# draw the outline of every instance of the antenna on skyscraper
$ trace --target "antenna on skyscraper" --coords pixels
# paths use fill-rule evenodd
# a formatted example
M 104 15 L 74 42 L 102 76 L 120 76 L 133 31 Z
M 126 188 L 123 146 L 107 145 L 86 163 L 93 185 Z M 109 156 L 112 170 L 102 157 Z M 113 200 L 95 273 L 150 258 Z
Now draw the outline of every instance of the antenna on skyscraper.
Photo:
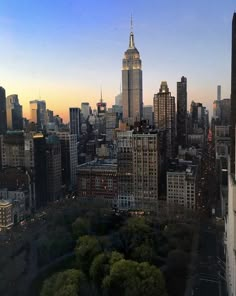
M 102 103 L 103 102 L 102 91 L 102 85 L 100 88 L 100 102 Z
M 133 32 L 133 18 L 131 13 L 131 32 Z

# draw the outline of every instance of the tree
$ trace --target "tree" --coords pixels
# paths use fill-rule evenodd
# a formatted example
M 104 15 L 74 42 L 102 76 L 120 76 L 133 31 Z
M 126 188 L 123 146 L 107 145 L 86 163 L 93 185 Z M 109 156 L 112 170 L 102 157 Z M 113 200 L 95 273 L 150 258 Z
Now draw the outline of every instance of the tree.
M 73 236 L 77 239 L 81 236 L 90 234 L 91 229 L 91 225 L 89 219 L 78 217 L 72 225 L 72 228 Z
M 102 253 L 96 256 L 93 261 L 91 265 L 89 273 L 90 275 L 90 277 L 97 286 L 99 288 L 101 288 L 102 282 L 104 278 L 104 277 L 108 275 L 113 264 L 123 259 L 123 255 L 122 254 L 115 251 L 111 253 Z
M 155 264 L 154 263 L 156 259 L 156 254 L 152 245 L 150 241 L 149 243 L 148 241 L 143 243 L 142 244 L 134 249 L 131 255 L 132 259 L 139 262 L 147 262 L 151 264 Z
M 125 225 L 121 227 L 120 233 L 121 237 L 121 241 L 122 241 L 125 254 L 128 255 L 132 252 L 133 249 L 137 247 L 142 243 L 150 238 L 152 234 L 152 230 L 151 228 L 146 222 L 144 217 L 133 217 L 129 218 Z
M 41 291 L 40 296 L 78 296 L 82 295 L 81 291 L 82 287 L 85 282 L 85 277 L 83 273 L 81 271 L 73 269 L 70 269 L 63 272 L 60 272 L 55 274 L 48 279 L 44 281 L 43 287 Z
M 75 249 L 76 259 L 78 267 L 87 274 L 89 273 L 90 266 L 92 262 L 96 255 L 98 255 L 102 250 L 99 242 L 96 237 L 87 235 L 80 237 L 77 242 L 77 245 Z
M 110 267 L 109 262 L 110 257 L 109 254 L 105 253 L 101 253 L 95 257 L 91 265 L 89 273 L 90 277 L 94 283 L 99 289 L 100 287 L 104 277 L 108 274 L 109 274 Z
M 121 295 L 130 296 L 143 296 L 141 295 L 150 296 L 167 296 L 166 292 L 164 279 L 159 269 L 145 262 L 143 263 L 138 263 L 134 261 L 121 259 L 117 262 L 111 267 L 110 274 L 104 278 L 103 282 L 103 286 L 106 291 L 108 295 L 117 296 Z

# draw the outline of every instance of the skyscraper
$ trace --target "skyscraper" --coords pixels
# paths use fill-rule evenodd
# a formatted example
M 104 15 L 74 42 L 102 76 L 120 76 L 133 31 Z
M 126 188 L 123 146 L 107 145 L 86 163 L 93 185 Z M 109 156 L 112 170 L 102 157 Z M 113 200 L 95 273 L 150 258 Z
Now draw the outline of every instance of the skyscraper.
M 22 106 L 19 104 L 18 95 L 14 94 L 15 95 L 11 95 L 6 98 L 7 119 L 7 129 L 12 130 L 22 130 L 23 128 L 23 127 Z
M 43 100 L 32 100 L 34 101 L 30 101 L 30 121 L 35 123 L 36 125 L 37 123 L 38 128 L 41 129 L 46 125 L 46 121 L 47 117 L 46 112 L 46 102 Z
M 143 109 L 142 76 L 141 61 L 139 52 L 135 46 L 134 39 L 134 35 L 132 31 L 132 21 L 131 24 L 131 31 L 129 39 L 129 47 L 124 54 L 122 72 L 122 95 L 123 113 L 123 117 L 125 121 L 132 125 L 136 121 L 140 121 L 142 118 Z
M 6 100 L 5 89 L 1 87 L 0 88 L 0 134 L 4 134 L 5 133 L 7 129 L 6 118 Z
M 81 104 L 81 112 L 83 116 L 83 121 L 86 121 L 87 120 L 90 113 L 90 107 L 89 103 L 85 102 L 84 102 L 82 103 Z
M 171 92 L 170 92 L 166 81 L 162 81 L 161 84 L 160 88 L 159 93 L 155 94 L 154 97 L 153 101 L 154 109 L 154 124 L 156 128 L 162 131 L 166 131 L 165 135 L 166 139 L 165 142 L 166 150 L 165 148 L 167 158 L 171 158 L 174 156 L 175 152 L 175 97 L 171 96 Z
M 149 125 L 153 125 L 153 106 L 151 105 L 145 105 L 147 106 L 143 106 L 143 118 L 145 121 L 146 119 Z
M 178 146 L 180 146 L 184 147 L 187 143 L 187 78 L 183 76 L 182 76 L 180 82 L 177 82 L 177 138 Z
M 218 85 L 217 88 L 217 100 L 220 101 L 221 99 L 221 85 Z
M 77 141 L 81 132 L 81 119 L 80 108 L 71 108 L 69 109 L 70 123 L 70 134 L 76 134 L 77 136 Z
M 231 173 L 235 174 L 235 134 L 236 114 L 236 13 L 234 13 L 232 23 L 232 50 L 231 71 L 231 163 Z

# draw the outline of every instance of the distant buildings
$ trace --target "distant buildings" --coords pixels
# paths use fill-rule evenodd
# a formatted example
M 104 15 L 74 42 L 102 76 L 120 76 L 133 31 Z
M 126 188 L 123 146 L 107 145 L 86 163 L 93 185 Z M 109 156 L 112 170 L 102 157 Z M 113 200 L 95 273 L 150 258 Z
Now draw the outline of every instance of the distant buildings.
M 122 64 L 123 64 L 122 69 L 122 96 L 123 114 L 123 118 L 128 124 L 133 125 L 135 121 L 141 121 L 143 114 L 143 99 L 142 78 L 142 74 L 141 61 L 139 52 L 135 46 L 134 39 L 134 35 L 131 27 L 131 31 L 129 41 L 129 47 L 125 53 Z
M 175 139 L 176 135 L 175 128 L 175 97 L 171 96 L 168 86 L 166 81 L 162 81 L 160 86 L 159 93 L 155 94 L 153 99 L 154 111 L 154 124 L 156 129 L 161 130 L 165 130 L 166 132 L 165 138 L 166 152 L 166 158 L 170 158 L 174 157 L 175 153 Z
M 180 146 L 185 147 L 187 143 L 187 78 L 183 76 L 180 82 L 177 82 L 177 142 L 178 146 Z

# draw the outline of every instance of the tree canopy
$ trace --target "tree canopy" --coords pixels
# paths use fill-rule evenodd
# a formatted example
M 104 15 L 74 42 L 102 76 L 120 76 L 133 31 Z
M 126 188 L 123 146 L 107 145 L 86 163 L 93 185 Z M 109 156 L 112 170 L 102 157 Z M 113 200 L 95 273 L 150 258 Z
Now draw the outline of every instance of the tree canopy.
M 70 269 L 63 272 L 56 273 L 44 282 L 43 287 L 41 291 L 40 296 L 78 296 L 82 295 L 81 292 L 81 287 L 85 281 L 85 277 L 83 273 L 79 270 L 74 269 Z
M 110 274 L 104 278 L 103 282 L 103 286 L 109 295 L 116 296 L 122 295 L 129 296 L 143 296 L 141 295 L 150 296 L 167 296 L 166 292 L 164 279 L 159 269 L 145 262 L 141 263 L 138 263 L 134 261 L 122 259 L 115 263 L 111 266 Z

